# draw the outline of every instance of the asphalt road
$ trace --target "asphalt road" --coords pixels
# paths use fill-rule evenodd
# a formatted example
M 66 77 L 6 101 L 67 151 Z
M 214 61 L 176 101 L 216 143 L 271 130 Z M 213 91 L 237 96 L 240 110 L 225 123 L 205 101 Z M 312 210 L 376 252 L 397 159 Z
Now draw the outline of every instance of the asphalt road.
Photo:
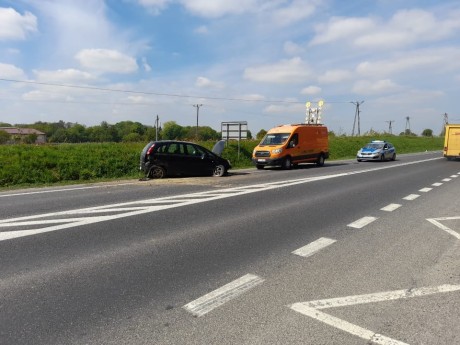
M 8 191 L 0 194 L 0 344 L 386 344 L 460 344 L 460 280 L 460 162 L 444 160 L 439 152 L 414 155 L 401 155 L 396 162 L 327 162 L 323 168 L 306 165 L 289 171 L 276 169 L 233 171 L 225 178 L 181 178 Z

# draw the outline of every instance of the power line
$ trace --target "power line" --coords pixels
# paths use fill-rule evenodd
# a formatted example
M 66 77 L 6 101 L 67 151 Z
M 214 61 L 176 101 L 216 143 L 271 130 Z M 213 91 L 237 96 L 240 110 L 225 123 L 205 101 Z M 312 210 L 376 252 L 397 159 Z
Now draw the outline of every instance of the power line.
M 269 100 L 257 99 L 234 98 L 220 97 L 203 96 L 195 95 L 187 95 L 175 94 L 141 91 L 114 89 L 98 87 L 87 86 L 67 84 L 49 83 L 33 81 L 18 80 L 10 79 L 0 78 L 0 81 L 38 85 L 48 86 L 63 87 L 81 89 L 114 92 L 134 94 L 153 95 L 158 96 L 162 96 L 184 98 L 193 98 L 215 100 L 235 101 L 254 102 L 272 103 L 291 104 L 304 104 L 304 102 L 298 101 Z M 339 101 L 337 102 L 327 102 L 330 103 L 348 103 L 344 101 Z

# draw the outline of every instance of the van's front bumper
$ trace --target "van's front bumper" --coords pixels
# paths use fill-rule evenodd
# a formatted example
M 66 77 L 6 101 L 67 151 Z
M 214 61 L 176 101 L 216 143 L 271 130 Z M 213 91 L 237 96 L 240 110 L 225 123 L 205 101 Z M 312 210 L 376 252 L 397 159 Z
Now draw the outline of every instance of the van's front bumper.
M 270 158 L 252 158 L 252 160 L 253 164 L 257 165 L 268 166 L 278 166 L 283 164 L 283 158 L 278 158 L 274 159 Z

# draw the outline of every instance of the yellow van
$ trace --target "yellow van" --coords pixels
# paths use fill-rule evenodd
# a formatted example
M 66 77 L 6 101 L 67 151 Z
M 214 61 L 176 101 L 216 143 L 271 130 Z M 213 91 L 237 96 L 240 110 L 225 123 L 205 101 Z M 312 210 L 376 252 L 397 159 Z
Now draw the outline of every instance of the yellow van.
M 281 125 L 270 129 L 258 145 L 253 151 L 252 160 L 257 169 L 262 169 L 266 166 L 280 166 L 284 169 L 290 169 L 300 163 L 316 163 L 317 166 L 323 166 L 325 159 L 329 158 L 328 135 L 328 131 L 327 127 L 321 124 L 312 124 L 302 123 L 298 124 Z
M 449 124 L 445 126 L 445 135 L 443 155 L 445 157 L 449 160 L 460 158 L 460 124 Z

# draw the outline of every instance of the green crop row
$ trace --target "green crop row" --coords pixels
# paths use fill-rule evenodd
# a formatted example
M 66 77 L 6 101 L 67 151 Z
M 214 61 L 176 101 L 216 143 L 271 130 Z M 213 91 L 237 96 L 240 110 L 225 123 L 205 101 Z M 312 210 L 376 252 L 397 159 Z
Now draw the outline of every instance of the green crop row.
M 84 182 L 117 179 L 126 179 L 142 177 L 139 170 L 139 156 L 145 143 L 84 143 L 80 144 L 28 145 L 24 144 L 16 145 L 0 145 L 0 188 L 23 186 L 49 185 L 61 183 Z M 394 136 L 390 137 L 331 137 L 329 141 L 330 147 L 330 160 L 353 158 L 359 148 L 372 139 L 388 140 L 394 144 L 398 153 L 407 153 L 442 150 L 443 138 L 439 137 L 427 137 Z M 245 140 L 240 142 L 232 141 L 227 144 L 223 153 L 223 157 L 231 161 L 234 169 L 252 167 L 251 154 L 258 141 L 254 140 Z M 211 149 L 215 142 L 199 142 L 199 144 Z

